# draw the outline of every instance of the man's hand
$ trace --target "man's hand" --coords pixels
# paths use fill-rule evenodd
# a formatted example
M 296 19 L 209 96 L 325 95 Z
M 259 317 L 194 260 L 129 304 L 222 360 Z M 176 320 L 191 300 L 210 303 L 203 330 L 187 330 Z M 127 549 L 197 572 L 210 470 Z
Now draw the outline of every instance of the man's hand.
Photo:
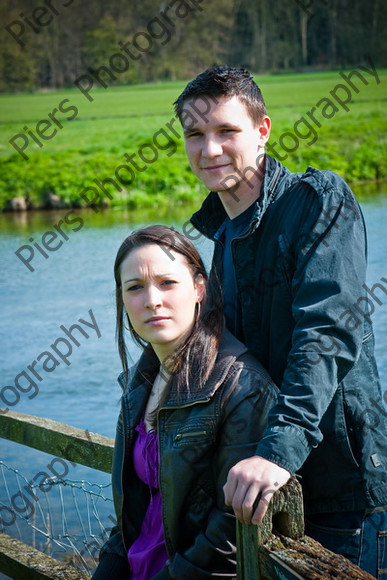
M 290 474 L 287 470 L 259 456 L 255 456 L 238 462 L 229 472 L 227 481 L 223 488 L 225 496 L 225 503 L 232 506 L 238 520 L 248 524 L 252 523 L 257 524 L 261 522 L 266 512 L 268 504 L 273 494 L 289 480 Z M 259 493 L 261 495 L 260 500 L 253 514 L 253 507 Z

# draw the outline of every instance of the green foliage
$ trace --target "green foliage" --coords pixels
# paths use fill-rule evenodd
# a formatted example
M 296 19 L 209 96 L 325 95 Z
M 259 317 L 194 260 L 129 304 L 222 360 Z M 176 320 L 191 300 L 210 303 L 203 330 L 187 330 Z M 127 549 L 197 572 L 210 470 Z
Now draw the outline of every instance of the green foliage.
M 87 187 L 97 187 L 95 182 L 114 177 L 116 168 L 126 163 L 125 155 L 138 155 L 139 148 L 146 143 L 153 143 L 154 135 L 163 128 L 169 137 L 168 147 L 158 149 L 158 159 L 146 165 L 146 170 L 136 172 L 133 182 L 107 186 L 112 198 L 101 195 L 111 205 L 131 208 L 156 206 L 161 207 L 173 206 L 203 196 L 205 191 L 190 169 L 185 155 L 181 127 L 174 118 L 172 104 L 186 83 L 180 82 L 110 88 L 92 91 L 94 100 L 91 104 L 77 90 L 55 91 L 47 93 L 10 96 L 0 96 L 0 107 L 4 115 L 0 130 L 0 207 L 4 208 L 9 200 L 17 196 L 27 196 L 35 207 L 44 204 L 47 194 L 55 193 L 68 205 L 84 205 L 80 193 Z M 309 146 L 310 139 L 299 139 L 299 147 L 283 161 L 293 171 L 302 171 L 309 165 L 324 169 L 333 169 L 349 182 L 382 179 L 387 177 L 386 157 L 386 122 L 383 105 L 386 98 L 387 71 L 379 71 L 380 85 L 371 79 L 367 86 L 359 84 L 359 93 L 349 105 L 349 112 L 341 110 L 331 119 L 319 117 L 322 127 L 316 128 L 317 140 Z M 270 143 L 278 142 L 284 132 L 293 131 L 295 123 L 302 118 L 341 80 L 337 72 L 297 75 L 277 75 L 256 77 L 263 91 L 273 125 Z M 25 123 L 32 131 L 65 97 L 78 108 L 78 116 L 72 121 L 63 121 L 63 128 L 51 139 L 44 141 L 42 149 L 32 143 L 26 151 L 29 160 L 22 159 L 7 142 L 12 136 L 23 131 Z

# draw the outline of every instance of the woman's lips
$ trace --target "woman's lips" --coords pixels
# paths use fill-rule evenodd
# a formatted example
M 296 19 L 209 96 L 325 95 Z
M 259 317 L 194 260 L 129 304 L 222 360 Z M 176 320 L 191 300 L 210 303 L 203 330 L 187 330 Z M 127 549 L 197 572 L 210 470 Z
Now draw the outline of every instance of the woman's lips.
M 146 324 L 153 325 L 157 326 L 162 324 L 168 320 L 169 320 L 169 317 L 163 316 L 157 316 L 153 317 L 149 318 L 151 319 L 146 320 Z

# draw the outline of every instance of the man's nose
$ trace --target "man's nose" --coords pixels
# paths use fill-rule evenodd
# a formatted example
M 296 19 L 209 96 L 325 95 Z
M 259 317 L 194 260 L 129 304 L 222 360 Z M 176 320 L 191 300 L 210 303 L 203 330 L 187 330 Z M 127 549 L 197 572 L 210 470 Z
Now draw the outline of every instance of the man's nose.
M 223 151 L 221 143 L 217 140 L 215 136 L 207 136 L 204 143 L 202 152 L 205 157 L 209 158 L 213 158 L 222 155 Z

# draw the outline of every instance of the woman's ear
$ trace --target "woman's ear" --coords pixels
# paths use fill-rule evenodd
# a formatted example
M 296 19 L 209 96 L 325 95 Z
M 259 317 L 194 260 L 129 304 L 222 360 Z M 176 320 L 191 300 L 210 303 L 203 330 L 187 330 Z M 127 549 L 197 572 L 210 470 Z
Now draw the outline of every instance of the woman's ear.
M 204 297 L 206 286 L 206 282 L 202 274 L 198 274 L 195 280 L 195 285 L 197 292 L 198 303 L 202 301 Z

